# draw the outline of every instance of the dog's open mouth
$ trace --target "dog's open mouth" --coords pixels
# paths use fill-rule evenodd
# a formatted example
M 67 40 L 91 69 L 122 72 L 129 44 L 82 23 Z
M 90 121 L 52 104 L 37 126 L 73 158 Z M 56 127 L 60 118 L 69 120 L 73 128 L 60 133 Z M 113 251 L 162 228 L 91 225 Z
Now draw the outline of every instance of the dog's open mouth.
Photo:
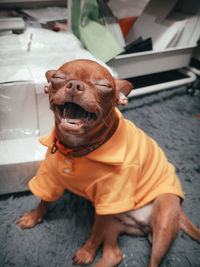
M 64 105 L 54 105 L 54 107 L 59 117 L 61 122 L 61 126 L 64 130 L 73 131 L 78 131 L 83 125 L 87 123 L 91 123 L 97 119 L 97 117 L 95 113 L 92 113 L 87 111 L 78 105 L 74 103 L 69 102 L 71 103 L 66 102 Z

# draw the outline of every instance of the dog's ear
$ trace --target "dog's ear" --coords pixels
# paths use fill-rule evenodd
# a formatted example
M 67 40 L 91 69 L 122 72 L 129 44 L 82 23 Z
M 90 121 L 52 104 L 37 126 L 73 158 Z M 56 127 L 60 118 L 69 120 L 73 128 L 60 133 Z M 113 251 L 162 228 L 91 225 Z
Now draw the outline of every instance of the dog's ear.
M 117 105 L 121 105 L 123 106 L 127 105 L 128 101 L 128 98 L 127 97 L 133 88 L 133 84 L 126 80 L 115 79 L 116 89 L 116 90 L 118 101 Z
M 52 76 L 56 73 L 56 70 L 50 70 L 48 71 L 47 71 L 45 75 L 48 82 L 48 83 L 46 86 L 45 84 L 44 91 L 47 95 L 49 92 L 49 90 L 51 83 L 50 84 Z
M 47 79 L 48 82 L 50 82 L 52 77 L 56 72 L 56 70 L 50 70 L 48 71 L 47 71 L 45 75 Z

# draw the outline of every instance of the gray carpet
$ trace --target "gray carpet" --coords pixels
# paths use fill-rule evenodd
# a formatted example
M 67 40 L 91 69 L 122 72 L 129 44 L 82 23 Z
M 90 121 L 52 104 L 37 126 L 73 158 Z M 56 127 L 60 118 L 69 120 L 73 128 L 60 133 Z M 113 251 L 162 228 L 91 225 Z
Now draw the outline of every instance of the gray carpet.
M 17 227 L 16 222 L 20 216 L 34 208 L 40 202 L 30 193 L 5 196 L 0 196 L 0 267 L 7 267 L 13 266 L 20 267 L 68 267 L 72 266 L 72 258 L 75 252 L 84 242 L 89 236 L 93 220 L 93 209 L 90 203 L 86 200 L 66 191 L 62 198 L 53 203 L 43 222 L 32 229 L 22 231 Z M 157 94 L 131 99 L 127 107 L 122 109 L 124 116 L 133 121 L 136 125 L 144 130 L 147 134 L 155 139 L 164 150 L 169 159 L 175 166 L 183 187 L 185 193 L 184 210 L 193 223 L 200 227 L 200 120 L 198 116 L 200 113 L 200 95 L 198 91 L 194 96 L 186 94 L 186 87 L 182 87 L 171 90 L 162 92 Z M 200 245 L 191 239 L 183 232 L 179 232 L 178 236 L 163 260 L 161 266 L 164 267 L 181 267 L 200 266 Z M 150 257 L 151 247 L 146 238 L 123 235 L 119 239 L 119 245 L 124 256 L 124 261 L 118 266 L 123 267 L 140 267 L 147 266 Z M 102 252 L 100 247 L 95 262 L 97 262 Z

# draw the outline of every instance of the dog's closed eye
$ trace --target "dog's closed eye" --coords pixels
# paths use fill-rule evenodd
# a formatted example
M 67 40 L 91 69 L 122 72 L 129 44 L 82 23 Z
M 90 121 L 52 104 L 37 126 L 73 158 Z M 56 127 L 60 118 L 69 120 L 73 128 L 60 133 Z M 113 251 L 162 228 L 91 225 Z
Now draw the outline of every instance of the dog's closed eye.
M 72 78 L 72 75 L 70 74 L 64 73 L 59 71 L 57 72 L 53 75 L 51 79 L 51 83 L 53 88 L 58 88 L 64 86 L 67 81 Z
M 99 82 L 95 83 L 95 87 L 101 91 L 106 93 L 107 92 L 113 91 L 112 90 L 112 86 L 108 83 L 104 81 L 101 82 L 100 80 Z

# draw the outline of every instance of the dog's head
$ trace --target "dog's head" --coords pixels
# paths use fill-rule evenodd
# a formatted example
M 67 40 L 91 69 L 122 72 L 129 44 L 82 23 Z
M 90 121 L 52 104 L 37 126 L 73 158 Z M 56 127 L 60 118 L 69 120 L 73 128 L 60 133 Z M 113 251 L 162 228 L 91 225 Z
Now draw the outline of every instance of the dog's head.
M 102 127 L 108 126 L 111 115 L 114 111 L 114 107 L 117 105 L 126 105 L 128 101 L 127 97 L 133 87 L 132 84 L 125 80 L 121 80 L 113 78 L 107 69 L 95 62 L 88 60 L 76 60 L 65 63 L 57 70 L 46 71 L 46 77 L 48 81 L 48 84 L 45 88 L 45 92 L 49 94 L 50 107 L 54 114 L 57 131 L 61 132 L 63 136 L 75 136 L 81 138 L 89 136 L 96 132 L 94 129 L 101 131 Z

